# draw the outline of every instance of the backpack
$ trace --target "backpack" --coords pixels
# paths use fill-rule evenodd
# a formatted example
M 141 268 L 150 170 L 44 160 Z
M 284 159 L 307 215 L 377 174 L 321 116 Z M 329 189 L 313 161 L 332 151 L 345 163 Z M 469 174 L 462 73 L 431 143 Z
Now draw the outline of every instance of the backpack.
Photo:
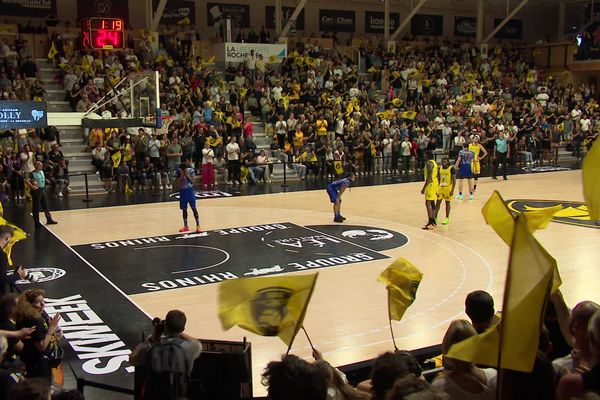
M 184 341 L 180 338 L 163 338 L 151 347 L 146 357 L 146 373 L 144 386 L 142 390 L 144 400 L 179 400 L 187 399 L 187 392 L 189 380 L 186 369 L 186 359 L 184 349 L 180 346 Z

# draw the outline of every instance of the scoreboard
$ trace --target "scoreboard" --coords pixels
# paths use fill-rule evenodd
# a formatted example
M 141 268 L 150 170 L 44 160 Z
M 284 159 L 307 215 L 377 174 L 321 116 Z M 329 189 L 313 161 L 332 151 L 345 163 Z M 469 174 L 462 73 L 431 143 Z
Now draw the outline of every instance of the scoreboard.
M 114 18 L 94 18 L 88 18 L 83 21 L 82 34 L 82 46 L 85 48 L 89 48 L 99 50 L 103 50 L 122 49 L 124 46 L 124 22 L 122 19 Z

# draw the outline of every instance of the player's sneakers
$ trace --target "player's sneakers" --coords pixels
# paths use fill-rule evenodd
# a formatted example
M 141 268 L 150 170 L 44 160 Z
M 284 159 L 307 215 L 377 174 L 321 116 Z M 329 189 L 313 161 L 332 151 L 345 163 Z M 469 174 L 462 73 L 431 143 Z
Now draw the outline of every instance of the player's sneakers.
M 184 232 L 189 232 L 189 230 L 190 230 L 188 226 L 186 226 L 182 227 L 180 230 L 179 228 L 179 232 L 183 233 Z
M 425 230 L 432 230 L 436 228 L 436 225 L 431 223 L 429 223 L 425 225 L 422 229 Z
M 442 224 L 444 225 L 448 225 L 449 223 L 449 218 L 447 217 L 444 219 Z
M 340 216 L 336 216 L 334 219 L 334 223 L 335 222 L 341 223 L 344 222 L 344 218 Z
M 464 195 L 460 194 L 459 194 L 454 198 L 457 200 L 462 200 L 464 199 Z
M 197 232 L 195 233 L 201 233 L 202 231 L 202 229 L 198 226 L 197 226 L 195 231 Z
M 346 217 L 345 217 L 341 215 L 340 214 L 340 219 L 341 217 L 342 221 L 345 221 L 346 219 Z
M 474 194 L 472 194 L 469 196 L 469 200 L 473 201 L 474 199 Z

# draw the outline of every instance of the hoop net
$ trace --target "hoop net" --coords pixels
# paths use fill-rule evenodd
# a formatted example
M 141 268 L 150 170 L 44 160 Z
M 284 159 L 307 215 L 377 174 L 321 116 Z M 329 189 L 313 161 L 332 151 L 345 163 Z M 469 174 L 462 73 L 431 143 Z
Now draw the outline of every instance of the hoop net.
M 162 116 L 162 124 L 161 128 L 152 128 L 154 132 L 154 134 L 159 135 L 164 135 L 168 133 L 168 130 L 171 124 L 174 120 L 174 116 Z M 154 116 L 150 116 L 146 118 L 145 117 L 147 123 L 156 126 L 156 117 Z

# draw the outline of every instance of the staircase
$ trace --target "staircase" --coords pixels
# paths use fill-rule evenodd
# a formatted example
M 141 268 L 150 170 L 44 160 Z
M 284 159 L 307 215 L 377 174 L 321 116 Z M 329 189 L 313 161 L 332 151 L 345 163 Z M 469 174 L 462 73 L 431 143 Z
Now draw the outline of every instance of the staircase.
M 82 128 L 79 126 L 57 126 L 60 132 L 61 149 L 68 162 L 69 173 L 74 175 L 88 173 L 88 186 L 90 192 L 104 192 L 102 181 L 95 174 L 95 169 L 91 164 L 91 154 L 85 151 L 85 145 L 83 142 Z M 56 80 L 60 73 L 60 69 L 53 66 L 51 62 L 46 58 L 38 58 L 36 61 L 40 71 L 40 75 L 46 89 L 46 99 L 48 112 L 71 112 L 72 110 L 69 104 L 65 99 L 66 93 L 62 84 Z M 70 186 L 74 192 L 79 192 L 81 193 L 85 191 L 85 179 L 83 175 L 78 176 L 72 176 L 70 179 Z

